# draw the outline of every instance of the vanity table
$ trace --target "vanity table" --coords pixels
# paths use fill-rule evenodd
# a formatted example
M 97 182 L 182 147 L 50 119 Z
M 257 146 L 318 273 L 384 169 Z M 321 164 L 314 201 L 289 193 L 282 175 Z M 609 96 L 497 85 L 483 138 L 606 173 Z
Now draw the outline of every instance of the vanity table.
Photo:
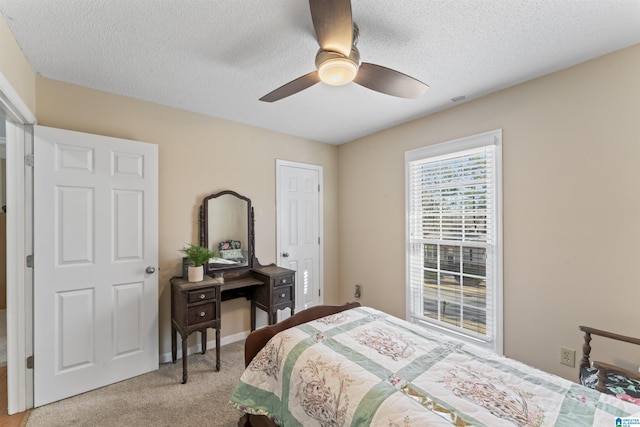
M 171 278 L 171 299 L 172 331 L 171 335 L 172 343 L 172 362 L 175 363 L 177 358 L 177 332 L 182 337 L 182 353 L 183 373 L 182 384 L 186 383 L 188 378 L 187 367 L 187 351 L 188 347 L 187 340 L 190 334 L 194 332 L 200 332 L 202 354 L 206 354 L 207 344 L 207 328 L 214 328 L 216 332 L 216 371 L 220 370 L 220 326 L 221 282 L 205 275 L 205 279 L 199 282 L 190 282 L 180 277 Z
M 177 332 L 182 336 L 183 385 L 187 380 L 187 338 L 191 333 L 200 331 L 202 354 L 206 352 L 207 328 L 216 328 L 216 371 L 220 370 L 220 357 L 221 301 L 244 297 L 251 302 L 250 319 L 251 331 L 256 329 L 256 311 L 260 309 L 266 312 L 269 326 L 277 322 L 277 311 L 288 308 L 293 316 L 295 307 L 295 271 L 274 265 L 261 265 L 255 256 L 254 216 L 251 200 L 232 191 L 227 190 L 205 197 L 200 208 L 199 222 L 200 228 L 199 245 L 221 253 L 221 257 L 211 260 L 205 266 L 205 281 L 191 283 L 180 277 L 171 278 L 172 293 L 171 302 L 172 326 L 172 360 L 175 364 L 177 356 Z M 219 249 L 223 242 L 233 242 L 230 256 Z M 222 282 L 212 279 L 213 276 L 222 277 Z
M 262 267 L 252 269 L 253 276 L 261 281 L 264 285 L 255 288 L 251 302 L 251 331 L 255 330 L 256 326 L 256 309 L 259 308 L 266 312 L 268 316 L 268 324 L 271 325 L 277 323 L 277 313 L 279 309 L 290 308 L 292 316 L 294 314 L 295 300 L 295 271 L 273 265 Z

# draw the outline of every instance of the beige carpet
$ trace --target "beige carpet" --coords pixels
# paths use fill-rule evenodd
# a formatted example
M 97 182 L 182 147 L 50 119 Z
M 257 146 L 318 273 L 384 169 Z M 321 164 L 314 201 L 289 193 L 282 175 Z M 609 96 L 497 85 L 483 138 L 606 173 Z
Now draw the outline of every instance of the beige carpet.
M 215 372 L 215 349 L 210 349 L 204 356 L 198 353 L 188 357 L 188 370 L 189 376 L 187 384 L 180 384 L 182 376 L 182 365 L 181 361 L 161 365 L 159 370 L 74 397 L 37 408 L 29 416 L 27 427 L 84 426 L 220 426 L 229 427 L 236 426 L 241 414 L 228 405 L 228 400 L 243 370 L 244 362 L 244 340 L 221 347 L 221 372 Z

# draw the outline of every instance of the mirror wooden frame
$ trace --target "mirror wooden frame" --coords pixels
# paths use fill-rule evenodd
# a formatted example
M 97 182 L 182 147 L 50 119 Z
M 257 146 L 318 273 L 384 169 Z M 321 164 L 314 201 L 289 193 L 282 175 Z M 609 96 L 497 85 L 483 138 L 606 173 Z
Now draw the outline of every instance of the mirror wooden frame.
M 230 190 L 225 190 L 204 197 L 200 209 L 199 215 L 200 241 L 200 246 L 209 247 L 208 237 L 209 227 L 208 221 L 209 215 L 209 206 L 208 202 L 213 199 L 226 195 L 230 195 L 239 198 L 247 203 L 247 234 L 248 238 L 247 259 L 247 263 L 240 266 L 222 266 L 219 264 L 213 264 L 209 263 L 205 264 L 205 274 L 211 275 L 216 272 L 230 272 L 240 270 L 247 270 L 259 265 L 255 257 L 254 215 L 251 199 L 241 195 L 234 191 Z

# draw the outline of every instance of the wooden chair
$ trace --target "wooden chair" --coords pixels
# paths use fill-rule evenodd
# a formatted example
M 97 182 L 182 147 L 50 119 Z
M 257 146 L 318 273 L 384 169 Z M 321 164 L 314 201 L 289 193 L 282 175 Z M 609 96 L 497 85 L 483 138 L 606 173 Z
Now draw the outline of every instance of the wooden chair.
M 640 405 L 640 373 L 636 372 L 603 362 L 593 361 L 592 365 L 589 358 L 591 350 L 590 343 L 593 335 L 601 336 L 607 338 L 633 344 L 640 345 L 640 338 L 629 337 L 585 326 L 579 326 L 579 330 L 584 333 L 583 355 L 580 364 L 580 383 L 603 393 L 612 394 L 624 400 L 632 402 Z

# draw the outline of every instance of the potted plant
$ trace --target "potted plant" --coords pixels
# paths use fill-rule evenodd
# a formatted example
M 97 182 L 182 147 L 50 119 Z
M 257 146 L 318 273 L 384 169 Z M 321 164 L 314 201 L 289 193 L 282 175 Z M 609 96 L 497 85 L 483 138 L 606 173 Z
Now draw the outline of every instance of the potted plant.
M 188 282 L 198 282 L 203 280 L 204 274 L 204 270 L 203 265 L 208 262 L 210 258 L 215 257 L 216 253 L 208 249 L 209 248 L 191 244 L 180 249 L 193 264 L 188 267 Z

